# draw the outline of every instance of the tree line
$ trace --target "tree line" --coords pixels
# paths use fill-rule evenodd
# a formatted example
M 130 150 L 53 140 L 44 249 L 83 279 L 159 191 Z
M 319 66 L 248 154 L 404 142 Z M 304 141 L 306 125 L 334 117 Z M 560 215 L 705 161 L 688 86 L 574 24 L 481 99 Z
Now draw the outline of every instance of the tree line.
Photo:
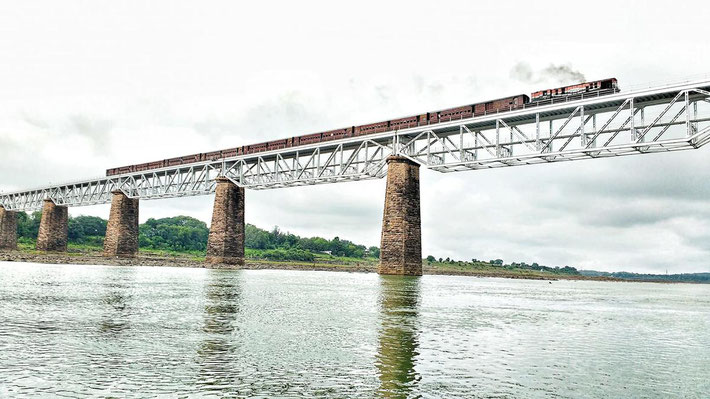
M 328 253 L 340 257 L 363 258 L 370 257 L 379 258 L 379 248 L 374 246 L 368 248 L 337 237 L 331 240 L 320 237 L 303 237 L 282 231 L 276 226 L 270 232 L 247 223 L 245 230 L 245 248 L 255 250 L 251 252 L 273 260 L 297 260 L 308 261 L 313 260 L 313 253 Z M 187 215 L 157 219 L 150 218 L 144 223 L 139 225 L 139 248 L 184 252 L 205 252 L 209 231 L 206 223 Z M 92 246 L 101 246 L 106 233 L 107 220 L 93 216 L 68 217 L 68 243 Z M 19 242 L 31 242 L 37 238 L 42 213 L 38 211 L 31 214 L 23 212 L 18 213 L 17 230 Z

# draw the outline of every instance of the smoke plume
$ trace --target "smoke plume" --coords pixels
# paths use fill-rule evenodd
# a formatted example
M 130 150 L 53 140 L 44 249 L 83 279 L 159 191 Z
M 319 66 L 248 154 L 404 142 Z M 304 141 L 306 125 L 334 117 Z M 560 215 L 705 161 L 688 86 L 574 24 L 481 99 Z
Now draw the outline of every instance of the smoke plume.
M 510 76 L 515 79 L 527 83 L 541 83 L 543 82 L 564 85 L 587 81 L 584 74 L 574 69 L 569 65 L 557 65 L 551 64 L 543 69 L 534 71 L 530 65 L 524 62 L 519 62 L 511 69 Z

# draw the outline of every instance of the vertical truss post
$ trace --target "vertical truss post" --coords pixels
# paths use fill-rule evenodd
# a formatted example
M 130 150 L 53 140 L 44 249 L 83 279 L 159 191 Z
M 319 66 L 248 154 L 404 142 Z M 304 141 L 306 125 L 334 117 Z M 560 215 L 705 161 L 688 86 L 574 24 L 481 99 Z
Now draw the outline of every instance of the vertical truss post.
M 698 101 L 694 101 L 696 102 L 693 102 L 693 119 L 696 121 L 692 123 L 693 132 L 691 133 L 696 134 L 698 131 L 698 121 L 697 123 L 698 115 Z
M 508 152 L 507 156 L 512 156 L 513 154 L 513 140 L 514 142 L 513 133 L 513 128 L 509 126 L 509 139 Z
M 632 98 L 629 102 L 629 110 L 631 114 L 629 122 L 629 132 L 631 132 L 631 141 L 636 141 L 637 137 L 636 132 L 636 125 L 635 121 L 636 117 L 636 111 L 634 108 L 634 99 Z
M 496 132 L 496 156 L 499 157 L 501 156 L 500 147 L 500 122 L 497 118 L 496 123 L 496 128 L 495 126 Z
M 580 113 L 580 132 L 581 146 L 585 146 L 587 142 L 587 139 L 585 131 L 585 117 L 584 106 L 581 106 Z
M 340 174 L 344 174 L 345 173 L 343 169 L 344 167 L 344 149 L 342 143 L 339 148 L 340 148 Z
M 321 164 L 321 155 L 320 148 L 317 148 L 316 168 L 314 177 L 316 176 L 320 176 L 322 167 Z
M 685 107 L 686 119 L 686 134 L 688 137 L 692 135 L 691 126 L 690 105 L 689 96 L 689 92 L 687 89 L 684 94 Z
M 474 159 L 477 160 L 478 160 L 478 156 L 479 140 L 479 133 L 478 131 L 474 131 Z
M 536 138 L 535 145 L 538 151 L 539 150 L 540 150 L 542 143 L 541 145 L 540 136 L 540 117 L 539 112 L 535 114 L 536 118 L 536 122 L 535 120 L 536 130 Z
M 595 139 L 597 132 L 597 114 L 594 114 L 592 117 L 592 128 L 593 132 L 592 132 L 594 139 L 591 144 L 591 147 L 596 147 L 596 137 Z
M 640 120 L 641 125 L 645 131 L 646 128 L 645 121 L 645 107 L 643 107 L 639 110 Z M 644 142 L 644 137 L 646 136 L 643 136 L 639 138 L 637 136 L 639 142 Z
M 460 126 L 460 131 L 459 135 L 460 135 L 459 139 L 460 151 L 460 160 L 463 161 L 465 160 L 464 141 L 464 127 L 462 126 Z

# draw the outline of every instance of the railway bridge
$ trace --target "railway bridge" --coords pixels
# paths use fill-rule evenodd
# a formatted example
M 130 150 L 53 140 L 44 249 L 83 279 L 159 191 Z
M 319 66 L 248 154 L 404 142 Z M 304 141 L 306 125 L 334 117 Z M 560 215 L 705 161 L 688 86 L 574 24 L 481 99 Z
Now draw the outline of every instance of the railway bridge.
M 112 203 L 104 246 L 104 256 L 133 257 L 138 251 L 138 217 L 140 200 L 215 194 L 206 262 L 241 264 L 244 258 L 244 229 L 245 189 L 259 190 L 372 179 L 387 178 L 382 228 L 379 274 L 420 275 L 422 271 L 419 170 L 422 166 L 442 173 L 695 149 L 710 141 L 710 80 L 701 80 L 582 98 L 553 100 L 547 103 L 531 103 L 515 110 L 397 130 L 189 164 L 84 180 L 0 194 L 0 249 L 16 249 L 16 211 L 43 210 L 36 249 L 46 251 L 66 251 L 68 207 Z

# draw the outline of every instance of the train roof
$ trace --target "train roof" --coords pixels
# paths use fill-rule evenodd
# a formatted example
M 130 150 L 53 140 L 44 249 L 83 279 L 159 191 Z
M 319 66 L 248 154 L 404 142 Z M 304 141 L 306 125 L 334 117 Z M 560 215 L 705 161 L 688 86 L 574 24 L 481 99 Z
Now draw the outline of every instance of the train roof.
M 549 90 L 555 90 L 583 84 L 588 83 L 596 82 L 611 81 L 619 81 L 615 78 L 613 77 L 611 78 L 601 79 L 585 81 L 586 82 L 581 82 L 558 87 L 548 88 L 537 90 L 533 92 L 537 92 Z

